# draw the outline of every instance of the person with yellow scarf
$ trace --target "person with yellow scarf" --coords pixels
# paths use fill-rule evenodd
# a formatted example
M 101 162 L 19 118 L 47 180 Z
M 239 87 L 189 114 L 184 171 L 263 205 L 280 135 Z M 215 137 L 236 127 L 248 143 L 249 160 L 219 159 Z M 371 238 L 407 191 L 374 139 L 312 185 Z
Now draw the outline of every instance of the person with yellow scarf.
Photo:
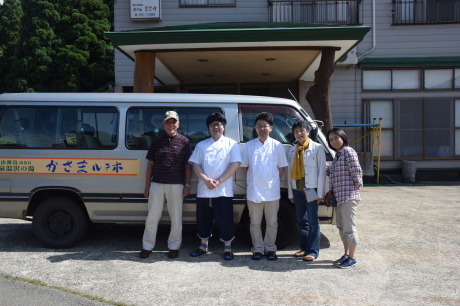
M 321 237 L 318 213 L 319 205 L 323 200 L 325 193 L 326 171 L 326 157 L 324 148 L 319 144 L 309 138 L 310 132 L 307 122 L 302 121 L 295 123 L 292 127 L 292 131 L 297 141 L 296 145 L 290 148 L 288 155 L 288 173 L 289 177 L 288 184 L 288 196 L 291 202 L 295 204 L 297 221 L 297 227 L 300 233 L 300 250 L 293 255 L 298 258 L 302 258 L 306 261 L 314 261 L 319 255 L 320 237 Z

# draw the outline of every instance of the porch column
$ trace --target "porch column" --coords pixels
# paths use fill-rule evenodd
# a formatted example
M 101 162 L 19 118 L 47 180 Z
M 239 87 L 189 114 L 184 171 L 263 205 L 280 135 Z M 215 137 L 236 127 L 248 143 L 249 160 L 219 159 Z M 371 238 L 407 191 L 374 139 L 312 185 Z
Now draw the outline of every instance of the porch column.
M 327 130 L 331 129 L 333 127 L 333 123 L 330 108 L 330 90 L 331 78 L 334 71 L 334 64 L 335 52 L 340 49 L 332 47 L 327 47 L 322 50 L 321 60 L 319 67 L 315 74 L 314 85 L 310 87 L 306 95 L 306 98 L 311 107 L 316 119 L 322 120 Z
M 144 51 L 135 52 L 135 61 L 133 89 L 134 93 L 154 93 L 155 62 L 156 55 L 154 52 Z

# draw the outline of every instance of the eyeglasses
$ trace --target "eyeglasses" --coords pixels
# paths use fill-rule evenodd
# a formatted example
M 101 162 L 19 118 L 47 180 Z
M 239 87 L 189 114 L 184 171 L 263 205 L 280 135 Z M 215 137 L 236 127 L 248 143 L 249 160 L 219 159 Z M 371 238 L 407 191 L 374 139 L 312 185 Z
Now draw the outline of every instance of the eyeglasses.
M 215 128 L 217 128 L 223 126 L 223 124 L 221 123 L 214 123 L 216 124 L 211 124 L 208 126 Z
M 269 125 L 256 125 L 256 128 L 259 129 L 263 129 L 263 128 L 267 129 L 271 126 Z

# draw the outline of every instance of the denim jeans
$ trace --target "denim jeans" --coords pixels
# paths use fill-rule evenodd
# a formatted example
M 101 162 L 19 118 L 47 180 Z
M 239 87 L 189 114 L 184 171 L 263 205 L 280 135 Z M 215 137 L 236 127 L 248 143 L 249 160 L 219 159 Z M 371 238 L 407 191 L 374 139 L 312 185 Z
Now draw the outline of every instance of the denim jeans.
M 316 201 L 307 202 L 305 194 L 301 191 L 293 190 L 294 199 L 296 210 L 297 223 L 297 227 L 300 233 L 300 250 L 305 252 L 307 255 L 311 255 L 318 258 L 319 253 L 320 241 L 321 237 L 319 220 L 318 213 L 319 206 Z
M 233 207 L 233 197 L 220 197 L 216 198 L 196 198 L 197 209 L 196 213 L 198 236 L 201 239 L 209 239 L 212 235 L 212 227 L 213 221 L 215 218 L 220 234 L 220 240 L 223 242 L 230 242 L 234 240 Z

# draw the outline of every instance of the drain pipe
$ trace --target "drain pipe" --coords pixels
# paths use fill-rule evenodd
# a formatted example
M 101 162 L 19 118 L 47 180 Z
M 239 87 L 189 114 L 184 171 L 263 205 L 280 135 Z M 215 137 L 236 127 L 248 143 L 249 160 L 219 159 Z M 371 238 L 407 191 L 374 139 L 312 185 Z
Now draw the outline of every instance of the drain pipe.
M 370 53 L 375 49 L 376 45 L 376 27 L 375 7 L 375 0 L 372 0 L 372 39 L 373 41 L 372 48 L 359 56 L 358 55 L 358 60 Z

